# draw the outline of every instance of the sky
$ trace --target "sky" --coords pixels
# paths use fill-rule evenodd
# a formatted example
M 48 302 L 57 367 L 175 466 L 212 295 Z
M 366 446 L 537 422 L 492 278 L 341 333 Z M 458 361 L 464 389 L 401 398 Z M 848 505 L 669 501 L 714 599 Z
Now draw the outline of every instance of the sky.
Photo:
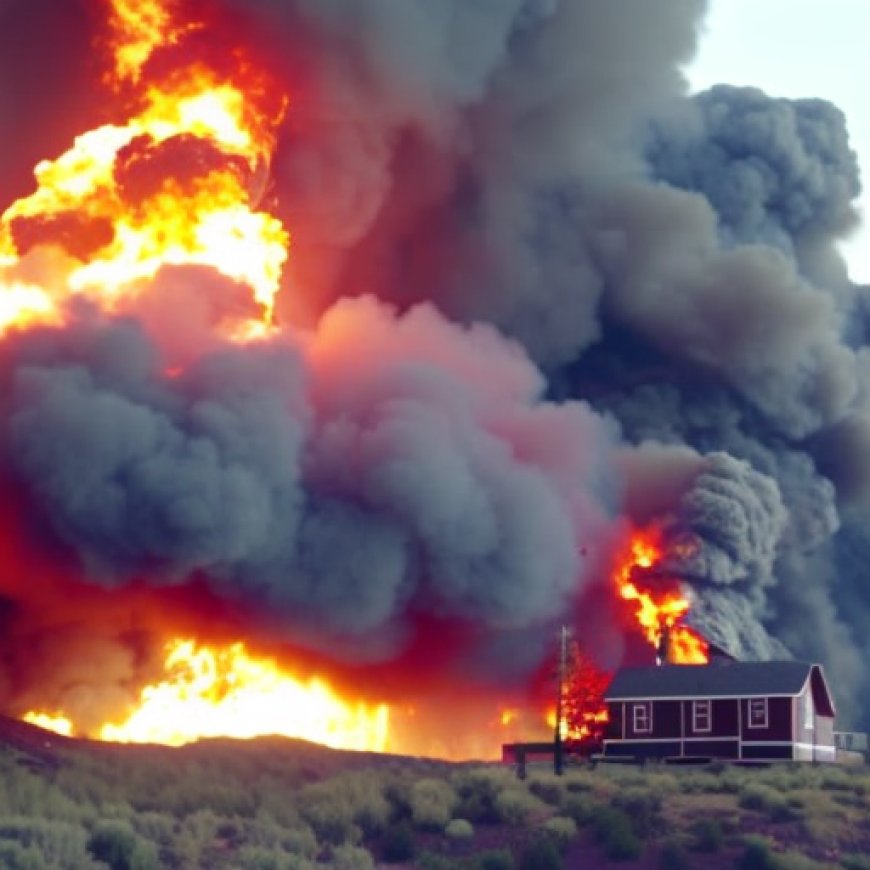
M 865 190 L 861 203 L 864 217 L 862 227 L 842 246 L 852 279 L 861 283 L 870 283 L 870 131 L 870 54 L 867 50 L 867 41 L 870 36 L 870 0 L 713 0 L 698 55 L 687 71 L 692 90 L 702 90 L 718 82 L 759 87 L 770 95 L 793 98 L 820 97 L 835 102 L 847 115 L 852 146 L 858 155 Z

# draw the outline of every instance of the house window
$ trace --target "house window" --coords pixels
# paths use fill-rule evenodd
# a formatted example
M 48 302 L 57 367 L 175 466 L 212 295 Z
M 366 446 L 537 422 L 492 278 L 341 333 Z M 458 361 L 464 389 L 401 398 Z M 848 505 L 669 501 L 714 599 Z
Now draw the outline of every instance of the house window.
M 651 702 L 641 702 L 632 704 L 632 717 L 633 731 L 636 733 L 649 733 L 652 729 L 652 717 Z
M 707 732 L 711 731 L 711 703 L 708 699 L 703 701 L 692 701 L 693 725 L 693 732 Z
M 768 728 L 768 698 L 754 698 L 749 700 L 748 705 L 748 727 L 753 728 Z

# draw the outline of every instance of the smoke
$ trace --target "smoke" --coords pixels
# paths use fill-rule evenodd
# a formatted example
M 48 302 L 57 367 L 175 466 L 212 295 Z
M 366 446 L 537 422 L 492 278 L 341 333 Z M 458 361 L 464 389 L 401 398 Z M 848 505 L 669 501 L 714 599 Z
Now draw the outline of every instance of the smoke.
M 818 658 L 836 673 L 838 699 L 859 692 L 869 610 L 859 567 L 868 510 L 867 292 L 851 284 L 834 245 L 852 225 L 859 178 L 842 113 L 822 100 L 786 101 L 754 90 L 720 87 L 690 98 L 680 68 L 695 51 L 706 4 L 700 0 L 444 0 L 438 3 L 374 0 L 221 0 L 221 9 L 285 85 L 290 99 L 266 196 L 292 233 L 292 250 L 277 308 L 284 334 L 241 349 L 214 339 L 212 325 L 244 301 L 237 287 L 201 270 L 165 270 L 124 320 L 78 311 L 70 327 L 26 332 L 3 344 L 3 463 L 44 535 L 97 586 L 116 591 L 141 580 L 169 591 L 195 584 L 267 636 L 352 660 L 388 660 L 413 646 L 426 620 L 472 627 L 475 663 L 499 660 L 504 637 L 520 638 L 527 671 L 540 653 L 532 637 L 594 593 L 621 520 L 660 524 L 670 545 L 667 564 L 694 592 L 696 625 L 739 655 Z M 24 118 L 18 142 L 42 133 L 36 114 Z M 867 725 L 870 712 L 856 703 L 853 724 Z
M 314 333 L 258 347 L 225 347 L 200 356 L 175 377 L 165 377 L 160 355 L 136 321 L 108 321 L 90 313 L 62 330 L 29 331 L 7 343 L 7 456 L 11 468 L 61 540 L 74 549 L 89 579 L 111 588 L 139 576 L 170 586 L 201 574 L 215 594 L 242 599 L 289 637 L 301 632 L 322 647 L 348 635 L 380 637 L 424 599 L 433 612 L 504 628 L 540 623 L 558 615 L 587 582 L 577 536 L 607 522 L 609 429 L 581 403 L 541 404 L 542 379 L 520 351 L 490 328 L 460 329 L 424 306 L 401 316 L 368 298 L 334 306 Z

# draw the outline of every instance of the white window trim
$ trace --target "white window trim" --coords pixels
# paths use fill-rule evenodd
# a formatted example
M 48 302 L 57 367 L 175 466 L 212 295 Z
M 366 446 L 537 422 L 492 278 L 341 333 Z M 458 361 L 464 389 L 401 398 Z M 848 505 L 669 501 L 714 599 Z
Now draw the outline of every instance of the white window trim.
M 652 703 L 648 701 L 632 702 L 632 717 L 633 733 L 638 734 L 642 734 L 651 733 L 653 729 L 652 714 Z M 646 721 L 645 725 L 639 725 L 639 713 L 643 713 L 643 717 Z
M 692 703 L 692 727 L 693 733 L 710 733 L 712 730 L 712 705 L 710 700 L 694 700 Z M 706 725 L 703 726 L 699 724 L 699 720 L 706 720 Z
M 765 729 L 769 727 L 768 698 L 748 698 L 747 721 L 747 727 L 751 729 Z M 762 703 L 761 710 L 762 715 L 760 718 L 753 713 L 753 706 Z

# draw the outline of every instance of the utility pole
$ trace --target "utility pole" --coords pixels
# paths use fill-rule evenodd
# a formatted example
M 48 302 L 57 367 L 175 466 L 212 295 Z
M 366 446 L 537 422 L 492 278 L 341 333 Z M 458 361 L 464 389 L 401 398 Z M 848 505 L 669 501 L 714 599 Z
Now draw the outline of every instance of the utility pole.
M 564 760 L 562 730 L 562 726 L 564 715 L 563 706 L 564 684 L 566 676 L 569 628 L 563 625 L 560 630 L 559 645 L 559 654 L 557 672 L 557 697 L 554 736 L 554 774 L 558 776 L 562 775 L 564 771 Z

